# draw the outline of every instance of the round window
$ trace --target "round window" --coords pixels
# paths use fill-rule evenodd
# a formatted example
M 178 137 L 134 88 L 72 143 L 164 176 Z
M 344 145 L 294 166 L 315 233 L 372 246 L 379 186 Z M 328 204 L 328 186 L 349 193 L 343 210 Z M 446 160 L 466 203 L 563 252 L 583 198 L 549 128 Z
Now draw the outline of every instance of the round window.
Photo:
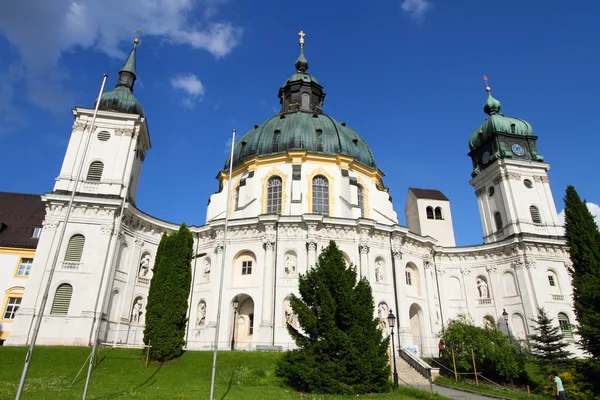
M 492 186 L 488 188 L 488 194 L 490 197 L 494 195 L 495 191 L 495 188 Z
M 531 180 L 527 179 L 526 178 L 523 182 L 526 187 L 528 188 L 532 188 L 533 186 L 533 184 Z

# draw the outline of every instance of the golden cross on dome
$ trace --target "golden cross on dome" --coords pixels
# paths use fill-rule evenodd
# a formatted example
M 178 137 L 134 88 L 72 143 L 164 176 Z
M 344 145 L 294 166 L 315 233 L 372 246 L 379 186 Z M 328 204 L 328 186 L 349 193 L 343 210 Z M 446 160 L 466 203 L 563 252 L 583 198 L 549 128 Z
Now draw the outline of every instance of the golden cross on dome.
M 299 43 L 302 45 L 304 44 L 304 38 L 305 34 L 302 30 L 298 33 L 300 37 Z
M 485 82 L 486 87 L 485 87 L 487 92 L 490 93 L 491 89 L 489 86 L 488 81 L 489 80 L 487 76 L 485 75 L 483 75 L 483 79 Z
M 142 32 L 143 34 L 143 30 L 141 28 L 137 28 L 134 32 L 136 33 L 136 36 L 134 40 L 134 43 L 139 43 L 139 37 Z

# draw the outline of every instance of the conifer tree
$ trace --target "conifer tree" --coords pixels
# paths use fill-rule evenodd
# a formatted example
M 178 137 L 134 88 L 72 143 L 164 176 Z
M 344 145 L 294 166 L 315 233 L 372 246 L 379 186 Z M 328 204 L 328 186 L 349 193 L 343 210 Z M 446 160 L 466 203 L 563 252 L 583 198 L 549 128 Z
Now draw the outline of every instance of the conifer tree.
M 585 202 L 581 200 L 578 194 L 573 186 L 567 186 L 565 201 L 565 236 L 569 247 L 572 266 L 570 270 L 572 279 L 574 302 L 574 309 L 578 324 L 577 332 L 581 338 L 579 346 L 597 359 L 600 358 L 600 232 Z
M 299 287 L 300 297 L 292 296 L 290 303 L 301 329 L 296 329 L 293 325 L 287 324 L 288 331 L 297 344 L 299 349 L 287 352 L 278 364 L 277 373 L 291 386 L 300 391 L 309 392 L 345 394 L 388 391 L 390 371 L 387 353 L 389 338 L 384 339 L 375 316 L 375 307 L 370 283 L 364 278 L 357 282 L 357 274 L 352 267 L 347 267 L 342 253 L 332 240 L 329 245 L 321 254 L 315 267 L 299 278 Z
M 553 324 L 552 318 L 550 318 L 543 307 L 539 307 L 537 317 L 531 320 L 535 325 L 533 329 L 536 333 L 529 335 L 530 346 L 533 354 L 539 362 L 549 365 L 555 364 L 569 359 L 573 354 L 567 350 L 568 344 L 563 338 L 559 326 Z
M 188 300 L 190 291 L 191 279 L 191 261 L 193 253 L 193 235 L 183 223 L 178 231 L 170 235 L 163 234 L 157 250 L 147 303 L 144 336 L 144 344 L 151 344 L 150 359 L 163 362 L 181 355 L 183 351 L 185 329 L 187 321 Z

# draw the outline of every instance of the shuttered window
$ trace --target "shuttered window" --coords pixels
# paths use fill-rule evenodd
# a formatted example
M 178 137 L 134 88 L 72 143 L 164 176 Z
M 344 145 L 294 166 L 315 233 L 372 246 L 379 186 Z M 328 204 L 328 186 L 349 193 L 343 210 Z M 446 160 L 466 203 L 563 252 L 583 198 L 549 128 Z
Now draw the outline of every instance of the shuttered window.
M 500 230 L 503 228 L 503 224 L 502 217 L 499 211 L 494 213 L 494 218 L 496 226 L 496 230 Z
M 95 161 L 90 164 L 90 165 L 87 176 L 87 180 L 90 181 L 100 181 L 102 177 L 103 170 L 104 164 L 100 161 Z
M 64 261 L 69 262 L 81 262 L 82 255 L 85 242 L 85 236 L 78 234 L 71 237 L 69 241 L 65 255 Z
M 51 314 L 65 315 L 69 313 L 68 312 L 72 295 L 73 290 L 71 285 L 67 284 L 62 284 L 57 288 L 51 310 Z
M 540 213 L 537 207 L 532 205 L 529 209 L 530 211 L 530 213 L 533 223 L 540 224 L 542 223 Z

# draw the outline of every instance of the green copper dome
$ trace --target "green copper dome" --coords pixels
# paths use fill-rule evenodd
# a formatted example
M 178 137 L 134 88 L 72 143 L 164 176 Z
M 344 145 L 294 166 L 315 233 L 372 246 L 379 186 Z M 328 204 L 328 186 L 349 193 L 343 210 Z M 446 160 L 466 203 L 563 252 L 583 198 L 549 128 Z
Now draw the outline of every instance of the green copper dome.
M 499 113 L 502 104 L 488 92 L 488 97 L 484 105 L 483 109 L 489 116 L 483 124 L 473 132 L 469 139 L 469 147 L 472 151 L 491 136 L 497 133 L 503 133 L 524 136 L 533 136 L 533 128 L 527 121 L 517 118 L 507 117 Z
M 234 149 L 234 166 L 239 164 L 245 159 L 255 156 L 266 156 L 283 153 L 289 150 L 305 150 L 311 153 L 330 155 L 344 154 L 353 157 L 360 163 L 370 168 L 376 168 L 375 160 L 369 146 L 359 134 L 344 124 L 325 114 L 314 114 L 299 111 L 292 113 L 277 115 L 270 118 L 262 124 L 258 125 L 239 140 Z M 229 157 L 224 167 L 229 168 Z
M 300 55 L 294 65 L 296 73 L 289 78 L 279 90 L 278 96 L 282 107 L 280 112 L 244 135 L 235 146 L 233 164 L 238 165 L 246 159 L 257 156 L 261 157 L 284 153 L 290 150 L 305 150 L 310 153 L 329 155 L 336 155 L 341 154 L 353 157 L 356 161 L 369 168 L 376 168 L 375 160 L 369 147 L 362 137 L 344 123 L 340 123 L 331 117 L 323 113 L 322 108 L 325 95 L 323 88 L 313 76 L 307 72 L 308 62 L 304 55 L 304 33 L 300 31 Z M 229 168 L 229 157 L 224 167 Z
M 125 64 L 119 73 L 119 77 L 115 88 L 102 94 L 100 99 L 99 110 L 113 111 L 131 114 L 137 114 L 143 117 L 144 113 L 142 106 L 133 94 L 133 89 L 136 78 L 136 49 L 138 40 L 136 39 L 132 50 Z

